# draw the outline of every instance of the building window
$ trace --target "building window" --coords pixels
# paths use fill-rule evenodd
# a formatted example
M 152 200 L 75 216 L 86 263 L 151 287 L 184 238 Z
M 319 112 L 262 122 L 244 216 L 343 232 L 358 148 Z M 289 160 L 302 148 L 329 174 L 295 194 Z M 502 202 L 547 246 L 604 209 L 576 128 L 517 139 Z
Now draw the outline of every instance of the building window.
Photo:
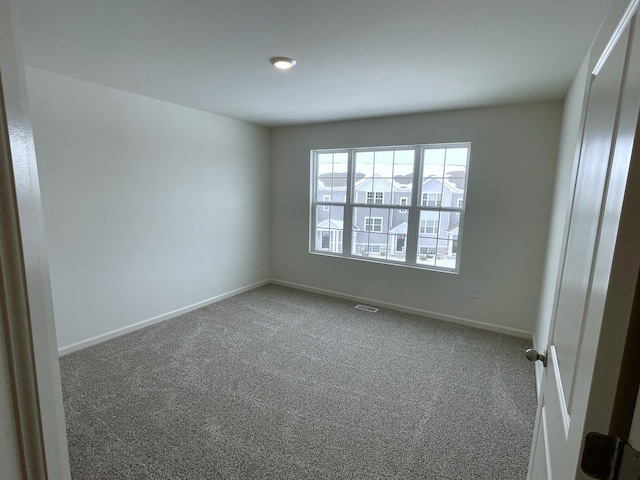
M 418 268 L 458 272 L 460 264 L 468 165 L 470 156 L 470 143 L 421 145 L 324 150 L 312 151 L 310 219 L 310 252 L 321 254 L 402 265 Z
M 422 195 L 422 206 L 436 207 L 440 207 L 442 203 L 442 194 L 433 192 L 424 192 Z
M 328 229 L 321 229 L 319 228 L 316 233 L 316 250 L 320 251 L 326 251 L 338 253 L 342 253 L 342 231 L 336 229 L 332 230 Z
M 384 192 L 368 192 L 370 191 L 366 192 L 366 203 L 369 204 L 383 204 L 384 196 Z
M 365 231 L 374 232 L 382 232 L 382 228 L 383 218 L 381 217 L 365 217 L 364 223 L 365 227 Z
M 420 219 L 419 234 L 438 234 L 438 220 L 426 219 Z

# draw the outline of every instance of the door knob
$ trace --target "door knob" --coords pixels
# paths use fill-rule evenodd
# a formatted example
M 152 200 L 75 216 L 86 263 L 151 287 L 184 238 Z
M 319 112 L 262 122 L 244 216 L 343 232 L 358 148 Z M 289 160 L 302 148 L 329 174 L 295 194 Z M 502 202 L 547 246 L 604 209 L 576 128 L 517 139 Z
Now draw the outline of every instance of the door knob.
M 526 350 L 525 355 L 528 360 L 532 362 L 538 361 L 538 360 L 542 362 L 543 366 L 546 367 L 547 363 L 547 354 L 546 350 L 543 354 L 541 354 L 536 350 L 532 348 Z

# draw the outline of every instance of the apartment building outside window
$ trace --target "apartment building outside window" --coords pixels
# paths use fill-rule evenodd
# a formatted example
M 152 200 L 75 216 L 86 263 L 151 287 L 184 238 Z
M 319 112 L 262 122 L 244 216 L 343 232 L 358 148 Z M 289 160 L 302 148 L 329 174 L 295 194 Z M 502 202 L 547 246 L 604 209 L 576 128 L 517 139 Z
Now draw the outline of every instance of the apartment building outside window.
M 428 269 L 455 272 L 459 271 L 470 148 L 470 143 L 420 145 L 324 150 L 311 151 L 310 253 L 321 254 Z

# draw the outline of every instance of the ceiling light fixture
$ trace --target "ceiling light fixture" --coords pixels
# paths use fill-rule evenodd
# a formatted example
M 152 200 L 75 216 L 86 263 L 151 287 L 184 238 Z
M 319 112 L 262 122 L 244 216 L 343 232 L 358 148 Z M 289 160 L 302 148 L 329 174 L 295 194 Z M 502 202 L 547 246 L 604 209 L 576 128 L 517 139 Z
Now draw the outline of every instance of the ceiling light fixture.
M 288 57 L 277 57 L 272 57 L 269 62 L 279 69 L 286 70 L 293 68 L 292 67 L 296 64 L 296 60 Z

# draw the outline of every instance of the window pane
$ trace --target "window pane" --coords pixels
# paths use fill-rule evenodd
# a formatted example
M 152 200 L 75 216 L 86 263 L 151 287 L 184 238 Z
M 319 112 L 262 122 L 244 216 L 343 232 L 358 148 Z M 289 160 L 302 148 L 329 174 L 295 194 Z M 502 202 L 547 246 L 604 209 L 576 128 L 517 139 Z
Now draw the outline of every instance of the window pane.
M 448 148 L 424 149 L 423 180 L 421 186 L 421 199 L 423 192 L 440 192 L 442 196 L 442 201 L 441 205 L 447 207 L 462 208 L 464 200 L 463 199 L 465 189 L 468 155 L 469 151 L 468 147 L 461 147 L 457 146 Z M 435 206 L 432 204 L 423 204 L 423 206 Z
M 444 188 L 444 179 L 442 178 L 430 177 L 423 180 L 421 187 L 420 202 L 420 206 L 437 207 L 442 206 L 444 196 L 448 198 L 450 190 L 449 188 Z
M 390 196 L 389 184 L 381 179 L 367 179 L 367 190 L 361 190 L 362 195 L 358 196 L 364 200 L 358 203 L 364 203 L 374 205 L 379 205 L 388 204 Z M 369 190 L 370 187 L 374 190 Z
M 375 173 L 372 175 L 368 175 L 358 182 L 355 189 L 356 197 L 358 202 L 363 203 L 379 205 L 388 205 L 392 203 L 392 180 L 389 178 L 381 177 L 379 174 Z M 363 192 L 364 196 L 360 193 Z
M 364 207 L 353 207 L 352 255 L 397 261 L 406 261 L 406 223 L 398 219 L 399 209 Z
M 453 242 L 449 240 L 438 239 L 437 250 L 435 258 L 435 265 L 439 267 L 444 268 L 455 269 L 456 265 L 456 255 L 453 251 Z
M 412 149 L 408 150 L 395 150 L 393 160 L 393 174 L 392 176 L 395 180 L 401 177 L 412 178 L 413 174 L 415 157 L 415 151 Z
M 354 203 L 360 203 L 374 205 L 389 205 L 391 202 L 391 184 L 389 180 L 376 177 L 373 178 L 369 177 L 362 180 L 355 186 L 354 193 Z
M 438 236 L 441 231 L 441 216 L 440 212 L 436 211 L 428 211 L 424 210 L 420 212 L 419 231 L 419 235 L 429 235 Z
M 317 156 L 317 171 L 318 177 L 325 176 L 327 175 L 332 176 L 333 170 L 333 155 L 335 154 L 329 153 L 318 153 Z
M 328 210 L 325 210 L 325 206 L 317 206 L 316 211 L 315 246 L 315 250 L 338 253 L 342 253 L 343 229 L 344 207 L 330 206 Z
M 412 205 L 412 183 L 406 184 L 401 183 L 396 179 L 393 183 L 393 192 L 392 205 Z
M 443 195 L 442 206 L 446 207 L 463 208 L 464 202 L 464 191 L 456 188 L 454 184 L 450 183 L 449 184 L 449 180 L 445 180 L 445 184 L 446 186 Z
M 346 201 L 346 187 L 339 188 L 341 187 L 330 188 L 334 178 L 330 177 L 323 180 L 329 185 L 329 187 L 319 186 L 323 184 L 320 183 L 317 188 L 316 193 L 316 201 L 342 203 Z
M 332 202 L 344 202 L 346 197 L 347 172 L 348 168 L 348 152 L 339 152 L 337 153 L 318 153 L 317 158 L 316 201 L 323 201 L 325 195 L 329 195 Z
M 464 172 L 466 171 L 469 149 L 466 147 L 452 147 L 446 149 L 446 162 L 445 173 L 450 173 L 460 169 L 463 172 L 461 176 L 464 176 Z
M 459 232 L 461 214 L 458 212 L 441 212 L 440 217 L 440 221 L 442 229 L 443 234 L 450 235 L 458 235 L 458 230 Z
M 388 259 L 396 261 L 403 262 L 406 260 L 406 248 L 407 240 L 406 233 L 392 233 L 390 236 L 390 247 Z
M 469 151 L 467 147 L 457 147 L 453 148 L 448 148 L 446 152 L 445 177 L 445 183 L 451 193 L 445 201 L 445 206 L 456 207 L 462 207 L 463 198 L 466 181 L 468 155 Z
M 415 150 L 403 150 L 365 151 L 356 152 L 356 170 L 354 192 L 354 202 L 381 205 L 400 205 L 401 198 L 405 198 L 410 206 L 411 199 L 412 181 L 415 156 Z
M 417 255 L 416 263 L 420 264 L 429 265 L 447 269 L 455 269 L 457 255 L 459 227 L 461 213 L 455 212 L 422 210 L 420 213 Z
M 421 197 L 421 201 L 420 205 L 426 207 L 438 207 L 442 206 L 442 197 L 443 197 L 441 192 L 427 191 L 423 191 Z
M 372 177 L 374 170 L 374 152 L 368 151 L 360 151 L 355 153 L 355 178 L 356 182 L 365 177 Z
M 426 148 L 423 153 L 424 157 L 423 162 L 423 168 L 422 175 L 423 179 L 431 177 L 443 178 L 444 174 L 445 154 L 447 149 L 443 148 Z
M 390 203 L 394 205 L 411 205 L 412 188 L 415 157 L 415 150 L 394 150 L 393 157 L 392 172 L 389 179 L 392 186 L 392 198 Z
M 437 248 L 437 236 L 433 235 L 420 235 L 418 238 L 417 261 L 418 264 L 431 265 L 435 265 Z
M 346 152 L 333 153 L 333 171 L 334 177 L 346 177 L 348 169 L 348 153 Z

